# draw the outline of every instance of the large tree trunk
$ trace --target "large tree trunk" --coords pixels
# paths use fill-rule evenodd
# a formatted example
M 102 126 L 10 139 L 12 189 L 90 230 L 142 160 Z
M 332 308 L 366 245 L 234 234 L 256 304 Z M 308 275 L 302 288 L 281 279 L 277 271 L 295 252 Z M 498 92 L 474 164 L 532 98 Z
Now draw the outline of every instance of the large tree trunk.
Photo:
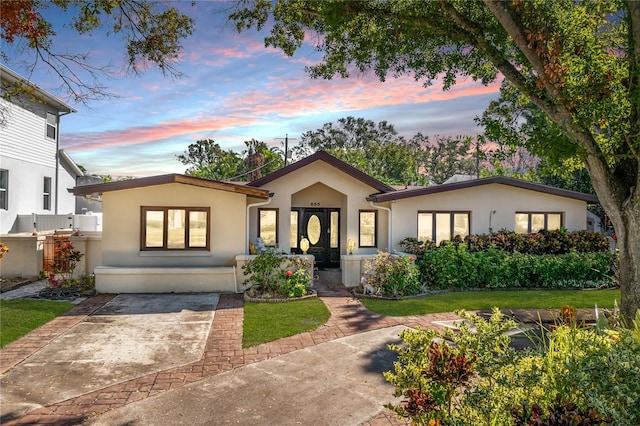
M 616 233 L 620 257 L 620 263 L 619 267 L 620 277 L 621 299 L 621 312 L 627 319 L 635 317 L 636 310 L 640 309 L 640 203 L 637 201 L 630 201 L 627 206 L 622 208 L 618 217 L 615 215 L 610 215 Z

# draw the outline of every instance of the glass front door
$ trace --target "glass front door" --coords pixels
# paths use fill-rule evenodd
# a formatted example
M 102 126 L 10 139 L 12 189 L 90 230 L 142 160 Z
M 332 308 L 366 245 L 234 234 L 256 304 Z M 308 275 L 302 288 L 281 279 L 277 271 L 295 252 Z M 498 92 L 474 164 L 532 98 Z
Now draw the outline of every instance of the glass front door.
M 291 231 L 292 241 L 295 235 L 297 244 L 292 244 L 293 251 L 297 253 L 302 253 L 299 242 L 304 236 L 309 242 L 309 249 L 306 253 L 314 255 L 317 268 L 340 267 L 340 261 L 339 218 L 339 209 L 301 208 L 299 209 L 292 209 L 292 227 Z

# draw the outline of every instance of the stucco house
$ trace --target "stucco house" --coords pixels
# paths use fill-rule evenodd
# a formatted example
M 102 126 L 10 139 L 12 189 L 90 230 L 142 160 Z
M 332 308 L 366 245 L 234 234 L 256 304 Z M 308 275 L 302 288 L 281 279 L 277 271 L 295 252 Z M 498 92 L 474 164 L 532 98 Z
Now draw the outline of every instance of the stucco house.
M 64 150 L 59 149 L 59 135 L 61 117 L 76 111 L 70 106 L 36 86 L 0 63 L 0 234 L 15 232 L 20 228 L 18 221 L 18 215 L 72 213 L 76 211 L 75 196 L 67 190 L 76 186 L 76 178 L 83 173 Z M 12 85 L 22 82 L 31 89 L 28 94 L 11 95 L 7 101 L 4 96 Z
M 354 286 L 359 283 L 362 260 L 382 250 L 400 250 L 399 242 L 407 236 L 440 241 L 504 228 L 524 232 L 563 227 L 569 230 L 585 229 L 587 222 L 587 203 L 598 203 L 594 196 L 504 177 L 469 180 L 429 187 L 395 189 L 365 174 L 325 152 L 321 151 L 246 185 L 218 182 L 175 174 L 78 187 L 74 191 L 75 195 L 90 196 L 102 195 L 103 211 L 102 264 L 95 269 L 97 290 L 104 292 L 177 291 L 242 291 L 242 265 L 250 257 L 249 244 L 260 238 L 268 245 L 288 253 L 302 254 L 300 243 L 303 237 L 309 241 L 308 255 L 314 255 L 317 268 L 341 268 L 344 285 Z

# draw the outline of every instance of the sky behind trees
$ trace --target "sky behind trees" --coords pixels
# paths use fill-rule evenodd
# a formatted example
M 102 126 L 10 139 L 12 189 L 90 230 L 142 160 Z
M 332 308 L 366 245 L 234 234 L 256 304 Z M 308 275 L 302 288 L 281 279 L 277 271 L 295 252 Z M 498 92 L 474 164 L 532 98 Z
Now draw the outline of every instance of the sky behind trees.
M 222 148 L 242 151 L 245 141 L 254 138 L 273 146 L 281 146 L 286 133 L 294 144 L 303 132 L 320 128 L 324 124 L 347 116 L 362 117 L 375 121 L 387 120 L 400 134 L 408 138 L 418 132 L 428 135 L 473 135 L 481 132 L 472 119 L 483 112 L 490 100 L 498 97 L 499 82 L 486 87 L 469 79 L 461 81 L 451 90 L 443 92 L 440 83 L 427 88 L 410 77 L 389 78 L 383 84 L 371 73 L 348 79 L 312 80 L 304 71 L 304 66 L 318 62 L 322 58 L 309 43 L 291 58 L 274 49 L 264 47 L 263 34 L 249 30 L 239 35 L 226 20 L 222 3 L 199 1 L 193 5 L 189 2 L 176 2 L 172 4 L 196 20 L 195 33 L 183 42 L 184 51 L 179 68 L 186 75 L 178 80 L 165 79 L 157 69 L 149 69 L 139 76 L 121 74 L 121 78 L 102 81 L 117 97 L 82 105 L 71 104 L 78 112 L 61 118 L 61 146 L 90 173 L 117 176 L 144 176 L 185 171 L 185 167 L 175 157 L 198 139 L 214 139 Z M 117 40 L 101 36 L 80 36 L 63 26 L 65 18 L 55 17 L 57 50 L 80 51 L 89 49 L 96 64 L 120 67 L 126 62 L 126 51 Z M 64 96 L 58 91 L 59 81 L 42 66 L 30 75 L 31 81 L 55 95 Z M 17 62 L 6 64 L 24 77 L 30 73 Z

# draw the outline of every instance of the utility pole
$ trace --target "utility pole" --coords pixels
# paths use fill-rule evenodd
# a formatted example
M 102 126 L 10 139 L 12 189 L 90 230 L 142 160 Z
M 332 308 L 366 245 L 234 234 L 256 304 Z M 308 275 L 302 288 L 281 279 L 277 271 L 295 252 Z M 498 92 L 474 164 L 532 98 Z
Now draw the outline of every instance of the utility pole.
M 284 142 L 285 146 L 284 165 L 286 168 L 288 158 L 290 158 L 288 148 L 288 140 L 289 142 L 288 134 L 285 134 Z M 283 138 L 276 138 L 276 140 L 283 140 Z M 297 138 L 291 138 L 291 140 L 297 140 Z

